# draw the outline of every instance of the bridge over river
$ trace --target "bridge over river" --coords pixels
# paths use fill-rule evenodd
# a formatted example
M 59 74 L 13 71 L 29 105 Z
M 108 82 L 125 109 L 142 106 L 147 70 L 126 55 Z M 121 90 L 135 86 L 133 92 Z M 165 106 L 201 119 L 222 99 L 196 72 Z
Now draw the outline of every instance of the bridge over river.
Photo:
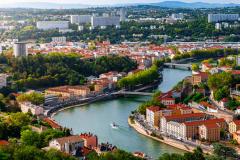
M 188 64 L 172 63 L 164 63 L 164 65 L 165 67 L 174 68 L 184 69 L 191 70 L 191 64 L 190 63 Z
M 154 94 L 149 92 L 144 92 L 130 91 L 120 91 L 118 92 L 112 93 L 112 95 L 134 95 L 147 96 L 151 96 Z

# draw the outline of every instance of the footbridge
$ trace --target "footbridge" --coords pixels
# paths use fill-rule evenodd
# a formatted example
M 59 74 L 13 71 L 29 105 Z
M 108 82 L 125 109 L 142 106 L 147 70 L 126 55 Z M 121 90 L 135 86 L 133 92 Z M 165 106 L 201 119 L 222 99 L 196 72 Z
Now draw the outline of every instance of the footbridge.
M 148 96 L 152 96 L 153 94 L 154 93 L 144 92 L 130 91 L 118 91 L 120 92 L 111 93 L 114 95 L 133 95 Z
M 165 68 L 166 67 L 173 68 L 186 69 L 191 70 L 191 64 L 185 64 L 171 63 L 164 63 Z

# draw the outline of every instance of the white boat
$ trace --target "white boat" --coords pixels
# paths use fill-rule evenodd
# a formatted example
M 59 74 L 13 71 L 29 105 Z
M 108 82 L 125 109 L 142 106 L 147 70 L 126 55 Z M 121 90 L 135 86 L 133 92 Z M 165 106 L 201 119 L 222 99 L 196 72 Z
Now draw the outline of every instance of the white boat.
M 117 124 L 113 122 L 113 123 L 110 124 L 113 129 L 118 129 L 119 125 L 117 125 Z

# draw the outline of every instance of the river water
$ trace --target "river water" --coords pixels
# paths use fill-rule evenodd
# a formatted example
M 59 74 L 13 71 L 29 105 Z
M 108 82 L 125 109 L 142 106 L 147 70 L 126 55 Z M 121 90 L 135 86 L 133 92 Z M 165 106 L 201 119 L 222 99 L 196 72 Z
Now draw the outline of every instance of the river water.
M 183 151 L 151 139 L 139 134 L 133 129 L 128 125 L 127 121 L 128 117 L 132 111 L 136 109 L 139 105 L 151 97 L 137 96 L 136 97 L 126 98 L 120 98 L 112 100 L 96 102 L 85 106 L 81 106 L 73 108 L 68 109 L 60 112 L 56 114 L 53 118 L 63 126 L 73 129 L 74 134 L 77 134 L 85 132 L 90 132 L 96 134 L 98 137 L 100 142 L 108 142 L 115 145 L 119 148 L 123 149 L 130 152 L 136 151 L 140 151 L 145 153 L 155 158 L 159 157 L 162 153 L 183 153 Z M 187 76 L 191 75 L 190 71 L 179 70 L 175 69 L 163 69 L 163 82 L 159 85 L 158 89 L 164 92 L 168 91 L 180 81 Z M 112 129 L 110 125 L 113 121 L 120 126 L 118 129 Z

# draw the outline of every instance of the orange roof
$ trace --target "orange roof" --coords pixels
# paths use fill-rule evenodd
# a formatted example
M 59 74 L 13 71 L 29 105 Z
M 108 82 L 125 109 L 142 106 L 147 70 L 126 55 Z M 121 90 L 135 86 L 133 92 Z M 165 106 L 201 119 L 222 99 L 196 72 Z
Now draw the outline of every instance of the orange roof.
M 198 126 L 204 124 L 220 123 L 225 122 L 226 121 L 222 118 L 218 119 L 218 118 L 214 119 L 204 120 L 199 121 L 187 122 L 183 123 L 187 126 Z
M 235 120 L 233 121 L 236 125 L 240 125 L 240 120 Z
M 239 75 L 240 74 L 240 70 L 232 70 L 231 73 L 235 75 Z
M 42 120 L 49 124 L 52 128 L 58 129 L 62 129 L 60 128 L 62 127 L 53 120 L 49 118 L 45 118 Z
M 158 106 L 151 106 L 147 108 L 149 110 L 153 112 L 156 112 L 161 110 L 162 109 Z
M 165 116 L 165 118 L 169 120 L 174 119 L 180 118 L 179 119 L 194 117 L 203 117 L 207 114 L 203 113 L 190 113 L 192 114 L 187 114 L 175 115 Z
M 0 140 L 0 146 L 5 146 L 9 144 L 9 142 L 5 140 Z
M 207 127 L 205 128 L 219 128 L 219 125 L 216 123 L 212 123 L 208 124 L 202 124 Z

